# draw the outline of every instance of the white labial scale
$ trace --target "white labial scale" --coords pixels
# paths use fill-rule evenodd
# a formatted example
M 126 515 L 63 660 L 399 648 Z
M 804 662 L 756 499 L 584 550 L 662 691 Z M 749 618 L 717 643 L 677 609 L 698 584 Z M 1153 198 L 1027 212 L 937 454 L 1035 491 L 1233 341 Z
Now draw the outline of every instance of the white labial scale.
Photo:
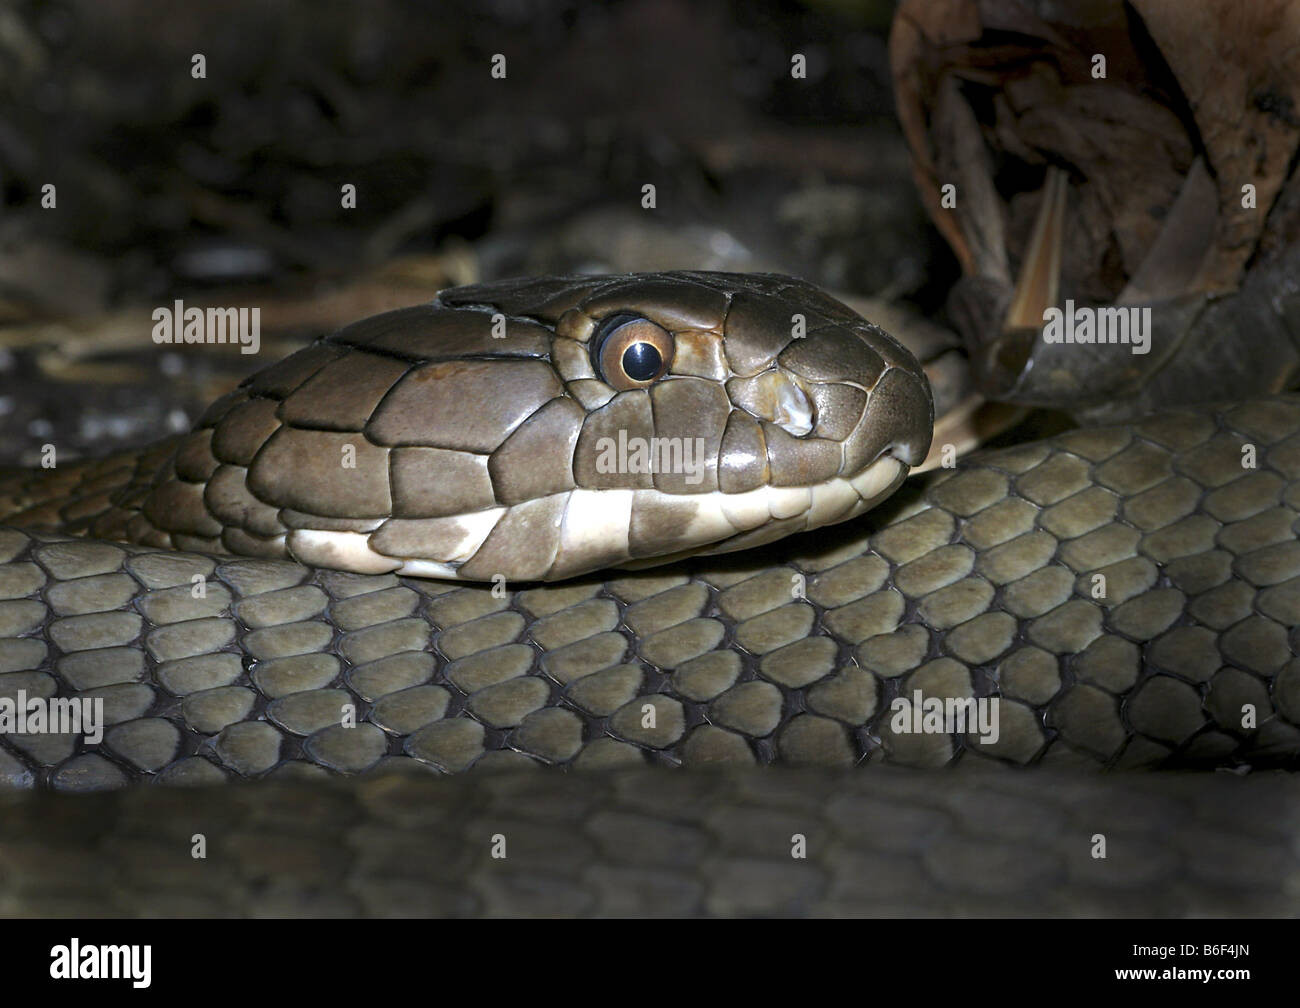
M 784 520 L 807 512 L 811 505 L 811 489 L 807 487 L 766 487 L 768 508 L 771 518 L 775 520 Z
M 599 550 L 620 550 L 627 554 L 633 497 L 636 491 L 628 489 L 594 490 L 579 488 L 570 492 L 569 499 L 562 521 L 558 558 L 578 549 L 585 552 L 594 547 Z
M 390 557 L 374 550 L 369 546 L 370 533 L 297 529 L 288 534 L 287 544 L 290 552 L 299 562 L 368 574 L 396 572 L 423 577 L 458 578 L 455 565 L 465 562 L 476 553 L 507 509 L 499 507 L 461 515 L 441 526 L 454 531 L 454 535 L 427 543 L 421 551 L 425 555 L 417 557 Z
M 460 530 L 458 537 L 451 537 L 430 545 L 423 557 L 415 558 L 445 563 L 463 563 L 473 557 L 506 512 L 507 508 L 497 507 L 456 516 L 455 523 Z
M 720 508 L 729 523 L 735 531 L 749 531 L 770 520 L 770 511 L 767 497 L 770 487 L 760 487 L 754 490 L 736 494 L 725 494 L 718 491 L 712 492 L 719 500 Z
M 689 501 L 697 506 L 683 532 L 684 541 L 702 544 L 716 541 L 734 534 L 736 529 L 729 519 L 724 509 L 725 495 L 718 491 L 713 491 L 689 497 Z M 649 491 L 666 500 L 674 499 L 673 495 L 662 494 L 658 491 Z
M 685 531 L 684 539 L 701 543 L 727 538 L 736 533 L 755 530 L 772 520 L 806 516 L 806 528 L 810 529 L 849 518 L 861 513 L 890 493 L 906 467 L 891 456 L 883 456 L 851 481 L 838 477 L 810 487 L 762 487 L 742 493 L 728 494 L 716 491 L 687 496 L 663 494 L 654 490 L 634 490 L 638 500 L 659 498 L 666 504 L 676 501 L 690 501 L 697 509 Z
M 392 572 L 401 566 L 401 561 L 374 552 L 368 545 L 369 534 L 363 533 L 306 529 L 296 529 L 288 534 L 287 543 L 290 553 L 298 562 L 311 566 L 320 566 L 366 574 L 379 574 Z
M 891 490 L 895 484 L 907 471 L 907 467 L 901 462 L 891 456 L 881 457 L 864 471 L 853 477 L 849 481 L 856 492 L 868 507 L 873 505 Z
M 406 560 L 396 572 L 401 576 L 405 576 L 451 580 L 461 580 L 457 567 L 452 565 L 429 560 L 417 560 Z
M 851 516 L 852 513 L 859 512 L 866 507 L 852 485 L 848 481 L 837 477 L 812 487 L 812 503 L 808 513 L 808 528 L 815 528 Z

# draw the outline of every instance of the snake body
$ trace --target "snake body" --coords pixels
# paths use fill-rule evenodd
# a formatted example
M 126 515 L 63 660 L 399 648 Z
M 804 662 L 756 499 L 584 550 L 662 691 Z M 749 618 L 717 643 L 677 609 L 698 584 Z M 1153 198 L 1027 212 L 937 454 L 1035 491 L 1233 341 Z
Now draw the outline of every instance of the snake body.
M 666 771 L 650 768 L 579 774 L 369 775 L 348 780 L 282 780 L 204 789 L 140 788 L 78 796 L 0 794 L 0 853 L 9 869 L 0 883 L 0 914 L 58 916 L 383 917 L 748 915 L 1085 917 L 1295 916 L 1300 865 L 1298 782 L 1286 775 L 973 773 L 961 768 L 932 773 L 883 767 L 870 770 Z M 206 858 L 192 857 L 196 834 L 206 840 Z M 1106 840 L 1106 857 L 1095 857 L 1100 837 Z M 790 857 L 799 837 L 806 857 Z M 261 954 L 254 942 L 237 955 Z
M 1010 764 L 1079 760 L 1109 765 L 1269 763 L 1300 753 L 1300 664 L 1296 657 L 1300 572 L 1295 543 L 1300 407 L 1287 397 L 1078 431 L 971 459 L 917 482 L 877 514 L 757 552 L 557 585 L 458 589 L 446 579 L 541 578 L 757 543 L 850 517 L 887 495 L 928 448 L 931 409 L 920 367 L 893 339 L 808 285 L 781 277 L 682 273 L 518 281 L 446 291 L 435 304 L 365 319 L 261 372 L 211 408 L 190 434 L 135 454 L 16 474 L 5 480 L 0 654 L 12 693 L 103 696 L 114 723 L 99 747 L 71 737 L 8 736 L 9 777 L 80 789 L 140 778 L 258 777 L 295 760 L 355 773 L 389 758 L 413 758 L 446 771 L 518 758 L 562 765 L 637 761 L 945 764 L 969 752 Z M 592 462 L 597 438 L 632 433 L 705 441 L 698 482 L 679 472 L 599 472 Z M 997 739 L 908 730 L 908 709 L 929 700 L 997 699 Z M 611 318 L 636 341 L 657 341 L 658 372 L 633 380 L 599 347 Z
M 912 481 L 869 515 L 835 525 L 887 494 L 928 447 L 930 415 L 924 380 L 907 351 L 811 288 L 789 281 L 677 274 L 607 280 L 557 279 L 453 290 L 436 305 L 363 321 L 257 375 L 202 418 L 193 433 L 135 454 L 0 476 L 0 687 L 6 696 L 103 698 L 109 728 L 97 745 L 78 735 L 5 735 L 0 741 L 0 772 L 11 785 L 87 792 L 145 780 L 188 784 L 421 767 L 449 774 L 472 767 L 636 768 L 644 765 L 1043 766 L 1045 794 L 1073 787 L 1058 774 L 1081 767 L 1291 767 L 1300 753 L 1300 515 L 1300 400 L 1293 396 L 1188 409 L 979 454 Z M 579 449 L 593 419 L 626 396 L 586 373 L 602 318 L 632 312 L 670 334 L 677 350 L 657 387 L 632 390 L 658 435 L 711 431 L 704 489 L 655 474 L 586 473 Z M 429 428 L 418 396 L 387 413 L 382 406 L 423 374 L 478 375 L 497 367 L 546 376 L 501 384 L 515 427 L 482 433 L 497 399 L 466 399 L 458 424 Z M 909 712 L 929 700 L 996 700 L 1001 724 L 995 741 L 967 731 L 914 732 Z M 881 786 L 907 817 L 913 791 L 988 796 L 985 776 Z M 733 776 L 719 794 L 703 777 L 672 800 L 783 805 Z M 554 506 L 585 492 L 627 502 L 611 521 Z M 650 560 L 666 567 L 571 577 L 559 584 L 498 584 Z M 382 442 L 384 464 L 341 468 L 342 446 Z M 418 485 L 400 473 L 402 453 L 449 463 Z M 59 856 L 10 832 L 0 846 L 52 866 Z M 489 533 L 449 530 L 477 508 L 495 513 Z M 815 530 L 724 557 L 679 555 L 765 542 L 809 527 Z M 759 431 L 765 449 L 741 451 L 729 437 L 735 426 Z M 213 798 L 235 824 L 257 797 Z M 978 836 L 998 805 L 962 805 Z M 755 501 L 742 522 L 715 501 L 730 495 Z M 933 908 L 945 908 L 941 865 L 931 872 Z M 356 508 L 381 471 L 389 494 Z M 384 785 L 339 799 L 371 808 Z M 742 910 L 741 887 L 707 911 Z M 32 869 L 39 898 L 50 899 L 49 874 Z M 1235 907 L 1199 893 L 1185 906 Z M 384 415 L 408 433 L 374 435 Z M 833 508 L 813 488 L 840 482 Z M 490 340 L 494 315 L 507 329 L 506 346 Z M 556 798 L 569 785 L 526 785 Z M 445 913 L 443 888 L 423 908 Z M 9 889 L 11 913 L 32 905 Z M 1094 789 L 1086 802 L 1096 812 L 1108 799 Z M 790 911 L 774 894 L 759 910 Z M 130 907 L 157 906 L 133 889 Z

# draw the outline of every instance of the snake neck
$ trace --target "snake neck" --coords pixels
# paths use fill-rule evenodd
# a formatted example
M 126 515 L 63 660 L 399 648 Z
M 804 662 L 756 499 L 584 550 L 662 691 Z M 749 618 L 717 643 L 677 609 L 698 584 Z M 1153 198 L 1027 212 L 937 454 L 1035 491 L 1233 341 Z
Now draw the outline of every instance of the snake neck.
M 159 530 L 143 513 L 144 504 L 153 490 L 170 479 L 174 457 L 183 436 L 171 436 L 142 449 L 119 452 L 105 457 L 57 464 L 45 468 L 0 470 L 0 525 L 11 525 L 36 530 L 130 542 L 167 548 L 172 546 L 169 535 Z

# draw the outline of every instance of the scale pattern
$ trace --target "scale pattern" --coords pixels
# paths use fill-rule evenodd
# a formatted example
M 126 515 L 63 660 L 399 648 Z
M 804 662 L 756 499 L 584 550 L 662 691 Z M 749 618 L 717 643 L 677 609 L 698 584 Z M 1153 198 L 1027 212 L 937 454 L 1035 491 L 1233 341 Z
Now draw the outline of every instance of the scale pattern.
M 1084 430 L 967 459 L 903 492 L 883 513 L 733 557 L 517 591 L 315 569 L 283 561 L 196 555 L 9 529 L 0 533 L 0 685 L 5 694 L 102 696 L 112 726 L 97 747 L 77 737 L 8 735 L 0 739 L 0 772 L 13 784 L 92 790 L 152 777 L 182 783 L 258 777 L 312 765 L 348 774 L 410 760 L 447 773 L 474 766 L 777 763 L 847 766 L 866 761 L 929 767 L 959 762 L 1105 766 L 1294 764 L 1300 751 L 1300 541 L 1300 399 L 1291 397 L 1161 415 L 1135 424 Z M 902 734 L 892 730 L 892 701 L 925 698 L 1000 697 L 1001 738 L 993 746 L 954 734 Z

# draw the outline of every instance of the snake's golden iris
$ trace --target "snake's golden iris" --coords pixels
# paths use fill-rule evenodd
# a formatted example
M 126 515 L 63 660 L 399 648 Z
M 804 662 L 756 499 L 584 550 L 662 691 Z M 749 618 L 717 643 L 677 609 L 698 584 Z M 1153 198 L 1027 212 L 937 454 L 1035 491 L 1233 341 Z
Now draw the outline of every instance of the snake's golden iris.
M 598 329 L 593 340 L 595 365 L 600 378 L 616 390 L 623 391 L 647 387 L 663 376 L 671 365 L 675 345 L 672 335 L 660 326 L 644 317 L 629 315 L 617 315 L 605 320 Z

